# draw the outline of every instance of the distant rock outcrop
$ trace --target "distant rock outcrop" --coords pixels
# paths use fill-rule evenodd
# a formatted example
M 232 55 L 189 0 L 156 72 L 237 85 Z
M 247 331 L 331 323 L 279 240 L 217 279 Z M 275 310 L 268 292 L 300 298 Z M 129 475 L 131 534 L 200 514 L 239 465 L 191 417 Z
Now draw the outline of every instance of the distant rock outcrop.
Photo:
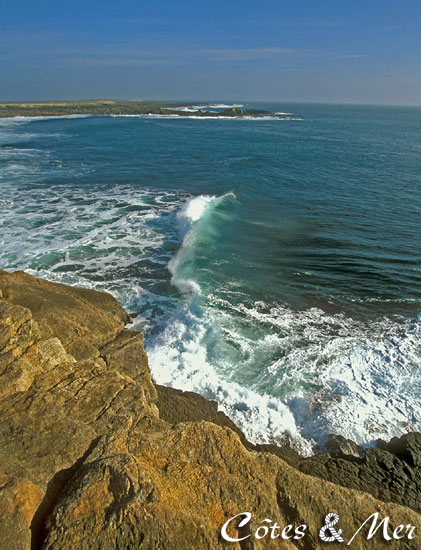
M 412 434 L 366 453 L 364 458 L 321 455 L 306 460 L 289 451 L 250 446 L 232 422 L 202 397 L 153 385 L 143 344 L 143 335 L 124 328 L 130 318 L 114 298 L 106 294 L 40 280 L 22 272 L 10 273 L 0 271 L 0 548 L 7 550 L 129 550 L 150 549 L 173 550 L 286 548 L 311 550 L 325 547 L 317 535 L 327 513 L 337 511 L 346 541 L 373 512 L 390 517 L 392 531 L 398 524 L 419 526 L 419 471 L 420 449 L 418 436 Z M 247 510 L 253 517 L 242 535 L 252 534 L 266 517 L 282 527 L 308 525 L 304 538 L 277 539 L 249 537 L 239 544 L 222 540 L 221 527 L 229 518 Z M 368 543 L 365 532 L 354 539 L 352 549 L 419 548 L 419 538 L 388 542 L 379 533 Z M 230 536 L 238 536 L 237 530 L 231 525 Z

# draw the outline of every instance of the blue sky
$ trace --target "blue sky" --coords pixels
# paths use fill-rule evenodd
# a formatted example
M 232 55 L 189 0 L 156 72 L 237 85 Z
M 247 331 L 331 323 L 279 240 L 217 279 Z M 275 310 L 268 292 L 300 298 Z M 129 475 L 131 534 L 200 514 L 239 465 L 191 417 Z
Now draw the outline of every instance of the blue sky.
M 231 0 L 210 2 L 181 0 L 177 2 L 110 1 L 86 0 L 33 2 L 17 0 L 3 3 L 0 14 L 0 101 L 94 98 L 194 99 L 341 102 L 352 103 L 421 104 L 421 2 L 417 0 L 347 0 L 244 1 Z

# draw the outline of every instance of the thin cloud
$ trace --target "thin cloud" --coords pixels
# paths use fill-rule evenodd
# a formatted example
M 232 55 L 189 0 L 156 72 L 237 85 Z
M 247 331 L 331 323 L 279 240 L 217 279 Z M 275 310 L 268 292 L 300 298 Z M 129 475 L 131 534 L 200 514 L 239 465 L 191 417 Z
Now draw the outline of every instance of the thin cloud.
M 289 54 L 296 53 L 296 50 L 286 48 L 271 47 L 267 48 L 255 48 L 233 49 L 218 49 L 200 50 L 195 53 L 205 56 L 210 60 L 219 61 L 249 61 L 267 59 Z
M 89 57 L 74 57 L 67 60 L 68 65 L 83 67 L 125 67 L 143 67 L 161 65 L 165 65 L 169 63 L 169 60 L 161 59 L 128 58 L 111 57 L 107 58 Z
M 248 63 L 274 64 L 278 68 L 296 66 L 301 69 L 307 58 L 313 58 L 315 63 L 326 62 L 332 63 L 336 61 L 351 62 L 365 56 L 357 52 L 339 52 L 305 49 L 295 49 L 277 46 L 242 48 L 220 48 L 192 49 L 175 42 L 171 44 L 163 43 L 159 40 L 141 40 L 124 39 L 97 44 L 89 43 L 75 45 L 68 43 L 69 36 L 61 36 L 62 43 L 52 48 L 52 43 L 58 42 L 56 33 L 33 33 L 30 42 L 22 42 L 18 36 L 12 40 L 8 34 L 0 36 L 0 50 L 0 60 L 9 59 L 19 62 L 28 57 L 28 63 L 34 64 L 34 55 L 38 64 L 57 59 L 63 64 L 84 67 L 92 66 L 127 67 L 141 67 L 172 64 L 176 66 L 194 64 L 235 64 L 242 65 Z
M 314 19 L 298 19 L 294 20 L 281 20 L 277 22 L 278 26 L 283 27 L 311 28 L 335 28 L 347 26 L 348 22 L 344 20 L 328 20 L 320 19 L 322 20 Z
M 356 54 L 350 53 L 352 54 L 346 54 L 338 55 L 338 58 L 343 59 L 360 59 L 367 56 L 363 54 Z

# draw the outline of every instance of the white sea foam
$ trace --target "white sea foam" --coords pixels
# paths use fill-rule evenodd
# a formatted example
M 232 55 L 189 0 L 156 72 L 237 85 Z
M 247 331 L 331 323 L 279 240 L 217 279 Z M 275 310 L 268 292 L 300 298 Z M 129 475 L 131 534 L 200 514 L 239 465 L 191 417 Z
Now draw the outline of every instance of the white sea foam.
M 314 442 L 322 443 L 329 433 L 340 433 L 366 445 L 378 437 L 387 438 L 420 427 L 421 412 L 419 403 L 420 319 L 405 320 L 385 316 L 374 323 L 358 321 L 344 315 L 329 315 L 318 309 L 298 311 L 279 305 L 275 307 L 263 302 L 239 303 L 242 295 L 235 290 L 235 280 L 221 300 L 222 290 L 216 295 L 206 295 L 205 288 L 195 270 L 195 259 L 205 236 L 217 227 L 221 210 L 226 211 L 236 202 L 232 192 L 222 196 L 203 195 L 195 197 L 179 192 L 152 191 L 128 185 L 106 190 L 100 186 L 90 188 L 55 186 L 37 188 L 32 182 L 42 178 L 47 151 L 12 148 L 1 149 L 4 172 L 0 172 L 3 193 L 0 202 L 0 263 L 6 269 L 23 269 L 49 279 L 111 292 L 131 311 L 143 312 L 134 327 L 148 331 L 146 341 L 153 377 L 158 382 L 198 392 L 218 401 L 220 408 L 241 426 L 250 440 L 268 442 L 290 440 L 303 452 L 309 453 Z M 49 164 L 48 175 L 60 173 L 61 167 Z M 0 123 L 1 132 L 14 134 L 12 128 Z M 169 284 L 167 263 L 172 276 L 173 290 Z M 25 187 L 25 181 L 32 186 L 29 194 Z M 67 166 L 62 174 L 72 174 Z
M 10 179 L 10 184 L 5 183 L 9 200 L 0 203 L 0 262 L 4 269 L 23 269 L 52 280 L 112 291 L 126 306 L 138 299 L 140 285 L 136 280 L 124 279 L 124 274 L 131 272 L 139 261 L 148 261 L 151 251 L 161 247 L 164 235 L 147 225 L 157 217 L 166 215 L 181 205 L 183 201 L 183 195 L 178 193 L 154 192 L 122 186 L 115 192 L 108 191 L 105 198 L 101 186 L 86 195 L 83 189 L 67 188 L 33 189 L 30 195 L 19 189 Z M 36 174 L 34 167 L 28 175 L 32 180 Z M 169 259 L 166 255 L 161 262 L 165 266 Z M 96 273 L 100 280 L 95 283 Z M 25 169 L 30 170 L 31 165 L 27 165 Z M 153 258 L 155 264 L 160 258 Z M 16 205 L 12 210 L 10 204 Z
M 188 200 L 177 216 L 183 236 L 182 246 L 169 264 L 172 280 L 186 296 L 184 304 L 163 324 L 160 334 L 147 341 L 152 373 L 158 382 L 187 390 L 196 391 L 209 398 L 216 399 L 221 407 L 245 432 L 252 441 L 280 442 L 288 438 L 294 446 L 307 454 L 315 442 L 322 444 L 329 433 L 338 433 L 367 445 L 377 438 L 389 438 L 412 429 L 420 429 L 421 408 L 417 403 L 418 388 L 414 388 L 420 356 L 420 321 L 398 321 L 386 317 L 368 325 L 339 314 L 329 315 L 315 308 L 297 312 L 285 307 L 270 307 L 262 302 L 250 307 L 241 304 L 235 305 L 216 296 L 200 297 L 200 287 L 194 279 L 194 270 L 185 269 L 193 262 L 197 238 L 203 223 L 212 224 L 212 206 L 220 197 L 201 196 Z M 187 271 L 191 276 L 188 280 L 181 276 Z
M 200 110 L 200 106 L 186 106 L 182 107 L 166 107 L 165 109 L 173 111 L 188 112 L 196 112 Z
M 379 438 L 387 438 L 421 428 L 421 410 L 416 397 L 420 389 L 414 387 L 419 361 L 420 323 L 409 323 L 403 328 L 387 318 L 370 328 L 341 316 L 330 316 L 318 310 L 294 312 L 286 308 L 279 308 L 263 314 L 259 305 L 252 309 L 237 307 L 238 319 L 213 307 L 199 308 L 193 297 L 165 327 L 159 336 L 151 340 L 148 350 L 153 374 L 158 382 L 187 390 L 196 391 L 208 398 L 216 399 L 222 408 L 245 432 L 251 441 L 282 442 L 286 437 L 302 452 L 309 453 L 314 442 L 323 443 L 329 433 L 338 433 L 366 445 Z M 252 386 L 242 377 L 265 358 L 281 353 L 282 357 L 259 367 L 253 378 Z M 229 348 L 235 345 L 239 349 L 234 362 Z M 265 335 L 261 325 L 272 325 L 272 331 Z M 221 349 L 221 355 L 215 359 L 212 348 Z M 256 339 L 252 331 L 263 335 Z
M 0 119 L 1 123 L 25 123 L 35 121 L 62 119 L 70 119 L 87 118 L 95 115 L 91 114 L 72 114 L 68 115 L 56 115 L 34 116 L 25 116 L 5 117 Z
M 366 445 L 378 437 L 387 438 L 420 427 L 421 414 L 417 391 L 420 350 L 420 321 L 398 321 L 391 317 L 369 324 L 340 315 L 329 315 L 317 309 L 295 312 L 288 308 L 257 302 L 252 306 L 204 295 L 194 269 L 194 260 L 204 235 L 216 222 L 221 207 L 229 209 L 233 193 L 220 196 L 202 195 L 197 197 L 122 187 L 105 195 L 100 187 L 86 196 L 84 190 L 55 188 L 25 194 L 12 184 L 8 187 L 7 200 L 0 201 L 0 262 L 7 269 L 23 269 L 49 279 L 112 292 L 130 311 L 143 308 L 137 327 L 149 331 L 146 341 L 153 377 L 158 382 L 197 392 L 218 401 L 219 405 L 244 431 L 250 440 L 268 442 L 289 440 L 303 452 L 309 453 L 314 442 L 322 443 L 329 433 L 339 433 Z M 179 300 L 155 292 L 153 285 L 165 283 L 167 262 L 175 287 L 184 295 Z M 176 233 L 181 244 L 173 253 L 162 248 L 165 238 Z M 226 296 L 241 296 L 233 289 Z M 158 226 L 150 227 L 148 223 L 160 220 Z
M 301 437 L 293 415 L 286 405 L 279 400 L 252 390 L 238 383 L 230 381 L 228 377 L 217 371 L 208 358 L 208 348 L 205 342 L 209 325 L 201 319 L 201 314 L 196 315 L 194 311 L 198 307 L 193 296 L 167 325 L 160 335 L 149 343 L 148 348 L 149 361 L 155 382 L 186 390 L 199 392 L 207 398 L 217 401 L 221 409 L 241 427 L 248 438 L 253 441 L 281 443 L 291 439 L 302 452 L 307 454 L 311 453 L 311 444 Z
M 172 283 L 185 295 L 185 299 L 173 314 L 165 319 L 158 334 L 147 342 L 149 361 L 155 382 L 186 390 L 197 391 L 207 398 L 216 400 L 222 410 L 240 425 L 250 440 L 280 443 L 291 439 L 302 452 L 310 453 L 311 444 L 300 436 L 292 413 L 281 401 L 259 393 L 233 381 L 219 372 L 208 358 L 208 332 L 215 320 L 210 309 L 203 308 L 200 303 L 201 289 L 196 280 L 184 278 L 184 272 L 196 253 L 197 239 L 205 224 L 211 223 L 212 210 L 228 198 L 235 199 L 233 191 L 221 196 L 211 196 L 201 195 L 188 200 L 177 214 L 176 219 L 182 243 L 176 254 L 169 262 L 169 269 L 172 275 Z M 232 365 L 226 364 L 227 372 Z
M 166 321 L 157 337 L 149 341 L 148 354 L 153 376 L 157 382 L 183 389 L 197 391 L 208 398 L 217 400 L 220 406 L 234 421 L 238 422 L 251 440 L 279 443 L 290 437 L 307 454 L 310 450 L 310 445 L 300 435 L 291 411 L 280 401 L 246 388 L 240 384 L 232 381 L 218 373 L 207 357 L 208 350 L 205 341 L 212 318 L 204 320 L 211 310 L 203 310 L 199 304 L 200 286 L 194 279 L 188 279 L 183 276 L 183 271 L 192 259 L 195 253 L 197 235 L 201 230 L 201 224 L 209 222 L 206 218 L 212 214 L 212 208 L 218 205 L 227 198 L 235 199 L 235 193 L 229 192 L 221 196 L 200 196 L 189 199 L 179 211 L 176 217 L 183 244 L 169 263 L 169 269 L 172 275 L 171 281 L 182 293 L 186 293 L 186 299 L 172 317 Z
M 225 104 L 222 103 L 218 104 L 210 104 L 205 106 L 205 108 L 216 109 L 223 109 L 240 108 L 244 107 L 244 104 Z
M 257 121 L 274 120 L 278 121 L 291 120 L 302 120 L 304 119 L 293 117 L 287 117 L 281 118 L 278 116 L 270 115 L 256 116 L 246 115 L 236 116 L 218 115 L 214 116 L 200 115 L 164 114 L 156 114 L 151 113 L 147 114 L 119 114 L 105 115 L 116 118 L 136 118 L 159 119 L 176 119 L 211 120 L 240 120 Z
M 252 339 L 248 342 L 256 346 L 256 354 L 263 354 L 268 345 L 283 352 L 280 358 L 267 365 L 266 371 L 262 371 L 260 382 L 256 381 L 260 386 L 270 385 L 273 393 L 278 394 L 291 410 L 303 436 L 307 438 L 313 437 L 321 441 L 330 433 L 339 433 L 365 444 L 380 437 L 388 438 L 411 429 L 420 429 L 421 410 L 416 396 L 420 389 L 416 384 L 421 347 L 420 338 L 421 320 L 397 322 L 387 317 L 369 325 L 362 321 L 353 320 L 343 315 L 329 315 L 317 309 L 296 312 L 284 307 L 270 308 L 258 302 L 253 309 L 243 305 L 235 306 L 225 301 L 221 305 L 229 311 L 236 311 L 242 319 L 254 326 L 262 326 L 270 333 L 256 343 Z
M 222 103 L 218 104 L 202 104 L 196 105 L 169 107 L 165 108 L 169 110 L 174 110 L 188 112 L 193 112 L 201 110 L 217 109 L 219 110 L 221 109 L 240 108 L 244 107 L 244 104 L 225 104 Z

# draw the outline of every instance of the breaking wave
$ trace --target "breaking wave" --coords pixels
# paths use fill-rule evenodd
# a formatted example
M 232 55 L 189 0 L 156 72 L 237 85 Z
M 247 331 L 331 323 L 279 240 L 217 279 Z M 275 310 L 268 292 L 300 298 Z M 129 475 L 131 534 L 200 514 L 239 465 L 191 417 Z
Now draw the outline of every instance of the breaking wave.
M 375 295 L 353 293 L 352 299 L 368 301 L 376 315 L 365 317 L 342 313 L 329 313 L 329 307 L 294 307 L 280 295 L 276 302 L 257 279 L 258 254 L 252 256 L 250 247 L 269 246 L 274 241 L 269 222 L 254 226 L 264 233 L 262 240 L 248 242 L 237 225 L 243 210 L 247 188 L 233 179 L 224 187 L 223 170 L 220 185 L 201 181 L 202 189 L 215 189 L 215 194 L 195 194 L 180 190 L 179 179 L 171 191 L 167 185 L 168 171 L 163 171 L 164 184 L 154 189 L 133 181 L 141 172 L 127 172 L 130 163 L 125 156 L 115 181 L 106 185 L 97 182 L 100 178 L 85 161 L 85 152 L 74 160 L 58 138 L 68 123 L 53 122 L 43 125 L 30 120 L 0 119 L 0 265 L 7 270 L 23 269 L 48 279 L 111 292 L 130 312 L 138 314 L 133 327 L 146 332 L 145 342 L 154 379 L 160 383 L 197 392 L 216 401 L 253 442 L 289 442 L 308 455 L 316 442 L 322 445 L 329 433 L 338 433 L 368 446 L 377 438 L 387 438 L 421 428 L 420 388 L 421 326 L 416 299 L 409 307 L 395 310 L 387 305 L 383 311 L 413 311 L 413 316 L 379 313 Z M 251 199 L 257 208 L 265 200 L 265 187 L 256 187 L 256 178 L 265 179 L 262 162 L 251 154 L 252 163 L 241 162 L 237 177 L 247 180 L 249 171 L 254 170 Z M 240 288 L 235 275 L 235 261 L 249 263 L 249 286 Z M 409 248 L 407 262 L 415 285 L 418 272 Z M 322 279 L 311 271 L 306 284 L 320 285 Z M 291 269 L 304 271 L 292 255 Z M 278 268 L 275 245 L 271 269 Z M 383 303 L 400 298 L 379 295 Z M 175 152 L 168 162 L 167 167 L 178 161 Z M 220 155 L 213 165 L 223 167 Z M 220 187 L 237 191 L 222 194 Z M 189 156 L 185 174 L 192 168 Z M 314 241 L 300 241 L 310 248 Z M 243 150 L 231 153 L 238 159 Z M 283 250 L 293 247 L 289 240 Z M 151 176 L 146 168 L 145 182 Z M 106 169 L 99 174 L 106 179 Z
M 417 403 L 418 388 L 413 383 L 417 380 L 420 351 L 420 319 L 408 320 L 385 317 L 374 324 L 355 320 L 342 314 L 329 315 L 316 307 L 302 312 L 258 302 L 251 306 L 232 303 L 215 295 L 202 296 L 195 259 L 199 247 L 207 246 L 213 234 L 212 224 L 218 224 L 218 207 L 229 208 L 227 196 L 201 196 L 189 199 L 175 217 L 183 240 L 181 246 L 169 263 L 173 283 L 185 297 L 180 306 L 161 328 L 156 336 L 148 340 L 148 349 L 153 376 L 159 383 L 197 392 L 218 402 L 220 406 L 244 431 L 250 440 L 281 443 L 287 440 L 301 451 L 308 454 L 315 443 L 322 444 L 330 433 L 340 433 L 365 445 L 380 437 L 388 438 L 419 426 L 421 410 Z

